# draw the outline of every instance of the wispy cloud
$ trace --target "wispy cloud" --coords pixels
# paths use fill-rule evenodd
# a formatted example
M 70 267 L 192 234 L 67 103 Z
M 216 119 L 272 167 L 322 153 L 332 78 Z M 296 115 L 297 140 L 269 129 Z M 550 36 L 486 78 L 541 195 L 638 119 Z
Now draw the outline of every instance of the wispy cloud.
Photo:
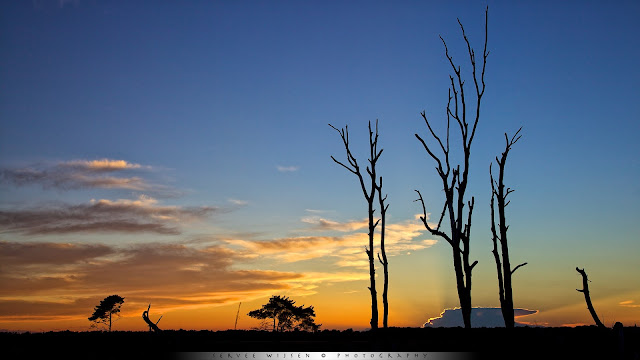
M 313 209 L 305 209 L 306 212 L 313 214 L 317 214 L 317 215 L 325 213 L 332 212 L 331 210 L 327 210 Z
M 302 222 L 313 225 L 312 228 L 313 230 L 326 231 L 331 231 L 331 230 L 343 232 L 348 232 L 368 228 L 368 219 L 361 220 L 359 221 L 339 222 L 326 219 L 316 216 L 311 216 L 309 217 L 303 217 L 301 220 Z
M 636 304 L 634 300 L 628 300 L 620 302 L 619 301 L 619 305 L 625 307 L 631 307 L 633 308 L 640 307 L 640 304 Z
M 120 189 L 164 193 L 172 192 L 168 187 L 150 183 L 139 176 L 114 176 L 113 173 L 120 173 L 135 170 L 150 170 L 152 167 L 128 162 L 124 160 L 100 159 L 98 160 L 75 160 L 50 164 L 38 164 L 20 168 L 8 168 L 0 169 L 0 182 L 12 184 L 16 186 L 40 185 L 45 189 L 53 188 L 63 190 L 73 190 L 87 188 Z
M 101 160 L 75 160 L 64 162 L 57 164 L 60 166 L 72 167 L 94 171 L 115 171 L 127 169 L 138 169 L 142 167 L 140 164 L 131 163 L 124 160 L 99 159 Z M 149 166 L 144 166 L 147 168 L 152 168 Z
M 209 306 L 251 300 L 281 292 L 309 294 L 321 283 L 329 283 L 366 280 L 367 273 L 337 272 L 333 273 L 311 272 L 302 273 L 258 269 L 248 270 L 239 270 L 237 265 L 251 256 L 247 252 L 226 247 L 222 244 L 200 247 L 181 244 L 142 244 L 120 247 L 97 244 L 66 244 L 42 242 L 30 243 L 0 241 L 0 262 L 4 265 L 0 277 L 3 289 L 0 299 L 0 320 L 42 320 L 65 317 L 86 318 L 87 309 L 91 309 L 105 295 L 118 288 L 118 294 L 126 298 L 128 304 L 142 308 L 152 301 L 156 310 L 176 308 Z M 49 259 L 44 255 L 48 252 L 56 259 Z
M 294 172 L 299 170 L 299 166 L 284 166 L 279 165 L 278 164 L 277 169 L 279 172 Z
M 135 200 L 122 199 L 114 201 L 104 199 L 94 200 L 87 204 L 74 205 L 66 204 L 59 204 L 27 209 L 16 209 L 0 211 L 0 229 L 31 235 L 56 234 L 91 232 L 122 232 L 126 233 L 149 232 L 161 234 L 180 234 L 178 224 L 203 219 L 211 214 L 222 210 L 218 208 L 205 206 L 201 207 L 159 206 L 157 200 L 143 195 Z
M 242 248 L 252 253 L 270 257 L 287 262 L 295 262 L 320 258 L 333 258 L 336 266 L 345 267 L 367 267 L 368 263 L 365 255 L 364 248 L 368 243 L 368 236 L 366 232 L 358 232 L 368 228 L 368 219 L 344 222 L 340 222 L 314 217 L 302 218 L 302 222 L 313 225 L 309 231 L 335 231 L 345 233 L 332 236 L 317 235 L 261 240 L 254 240 L 234 239 L 226 240 L 229 244 Z M 387 224 L 385 238 L 386 251 L 389 256 L 393 256 L 430 247 L 438 241 L 430 239 L 419 239 L 424 231 L 424 227 L 414 221 L 406 221 L 401 223 Z
M 113 254 L 113 249 L 105 245 L 97 244 L 46 243 L 23 243 L 0 241 L 0 262 L 6 266 L 48 264 L 72 264 L 90 260 L 96 258 Z
M 230 198 L 229 200 L 228 198 L 228 202 L 234 205 L 240 206 L 244 206 L 248 205 L 249 202 L 245 200 L 242 200 Z

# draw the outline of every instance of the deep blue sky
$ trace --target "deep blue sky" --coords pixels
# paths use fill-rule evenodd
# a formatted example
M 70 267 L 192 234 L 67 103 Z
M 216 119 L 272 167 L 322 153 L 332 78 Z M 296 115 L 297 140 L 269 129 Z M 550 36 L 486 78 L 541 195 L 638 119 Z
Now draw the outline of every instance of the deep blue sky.
M 438 35 L 445 37 L 455 61 L 468 71 L 468 59 L 456 18 L 462 21 L 473 46 L 481 53 L 485 3 L 473 1 L 192 1 L 33 1 L 4 1 L 0 7 L 0 167 L 16 169 L 77 160 L 120 159 L 154 169 L 144 175 L 180 194 L 151 194 L 167 205 L 234 207 L 213 220 L 215 230 L 224 233 L 258 232 L 267 237 L 298 236 L 308 209 L 324 211 L 324 216 L 340 222 L 365 218 L 366 208 L 354 177 L 332 162 L 329 155 L 344 159 L 341 141 L 327 123 L 340 127 L 348 123 L 355 152 L 366 161 L 366 121 L 380 120 L 380 144 L 385 150 L 380 162 L 393 221 L 406 221 L 419 211 L 413 190 L 420 189 L 436 214 L 441 203 L 439 183 L 431 162 L 413 134 L 428 134 L 419 114 L 423 109 L 442 132 L 450 69 Z M 488 220 L 489 162 L 504 149 L 504 132 L 513 133 L 523 125 L 522 138 L 510 155 L 506 182 L 515 189 L 509 216 L 517 248 L 551 271 L 589 263 L 611 277 L 640 271 L 632 257 L 639 252 L 637 225 L 639 192 L 640 118 L 640 3 L 632 1 L 489 1 L 489 51 L 482 115 L 473 147 L 470 192 L 476 196 L 475 233 L 487 280 L 492 279 Z M 1 206 L 6 209 L 34 206 L 45 200 L 84 204 L 91 199 L 136 199 L 142 191 L 93 188 L 70 191 L 33 185 L 15 186 L 6 182 L 0 185 Z M 613 270 L 600 256 L 606 253 L 609 259 L 619 259 Z M 449 254 L 445 244 L 440 244 L 442 254 Z M 0 237 L 15 239 L 9 231 Z M 295 171 L 278 171 L 278 165 Z M 473 83 L 467 71 L 467 86 Z
M 130 2 L 84 1 L 59 3 L 19 1 L 2 5 L 1 151 L 3 163 L 108 157 L 172 169 L 180 187 L 194 189 L 209 201 L 221 201 L 228 197 L 266 200 L 287 188 L 281 203 L 292 207 L 292 199 L 303 197 L 309 202 L 298 207 L 343 208 L 325 194 L 350 192 L 348 175 L 327 161 L 329 154 L 340 154 L 340 144 L 326 124 L 351 125 L 354 138 L 366 138 L 365 122 L 379 118 L 389 172 L 405 176 L 388 176 L 395 197 L 411 196 L 409 189 L 426 186 L 419 176 L 430 166 L 412 134 L 425 131 L 418 112 L 427 108 L 431 118 L 442 118 L 449 72 L 438 35 L 446 37 L 459 63 L 466 60 L 455 18 L 461 18 L 475 47 L 481 46 L 484 4 L 473 2 L 254 2 L 200 1 L 178 6 L 169 2 Z M 501 134 L 524 126 L 524 139 L 515 152 L 511 172 L 544 187 L 521 192 L 571 196 L 571 202 L 603 201 L 611 208 L 633 211 L 625 199 L 636 196 L 638 111 L 638 5 L 629 1 L 606 6 L 604 2 L 518 2 L 490 3 L 489 57 L 485 105 L 473 162 L 483 174 L 491 156 L 501 150 Z M 300 173 L 284 176 L 273 171 L 277 165 L 300 167 Z

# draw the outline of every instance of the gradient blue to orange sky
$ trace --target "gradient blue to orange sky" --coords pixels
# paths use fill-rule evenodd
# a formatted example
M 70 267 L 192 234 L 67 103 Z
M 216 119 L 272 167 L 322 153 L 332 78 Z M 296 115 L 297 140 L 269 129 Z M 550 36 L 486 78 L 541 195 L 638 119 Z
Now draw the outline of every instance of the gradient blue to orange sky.
M 367 154 L 367 122 L 379 119 L 382 154 L 379 164 L 389 205 L 390 326 L 417 326 L 458 305 L 449 245 L 428 234 L 415 215 L 421 212 L 414 189 L 422 191 L 429 212 L 438 215 L 444 199 L 434 165 L 413 134 L 428 135 L 420 113 L 424 109 L 438 131 L 443 132 L 450 70 L 438 34 L 446 40 L 455 61 L 468 71 L 468 59 L 456 18 L 461 20 L 473 46 L 482 48 L 485 1 L 188 1 L 24 0 L 0 4 L 0 330 L 88 330 L 92 308 L 111 293 L 126 297 L 116 330 L 146 330 L 140 315 L 151 302 L 151 320 L 163 315 L 160 328 L 232 329 L 240 301 L 238 328 L 251 329 L 259 323 L 245 315 L 277 294 L 290 296 L 299 304 L 314 305 L 322 328 L 368 328 L 370 312 L 366 243 L 366 204 L 355 177 L 329 159 L 345 157 L 339 136 L 326 124 L 349 125 L 353 150 L 363 164 Z M 495 265 L 491 252 L 489 163 L 504 149 L 504 135 L 523 127 L 523 136 L 510 153 L 505 183 L 515 189 L 508 210 L 512 263 L 529 262 L 514 275 L 515 307 L 538 311 L 517 320 L 532 324 L 557 326 L 593 323 L 582 298 L 578 265 L 589 273 L 592 301 L 605 325 L 640 323 L 639 201 L 640 115 L 640 3 L 633 1 L 489 1 L 487 85 L 480 122 L 472 148 L 469 193 L 475 196 L 471 256 L 480 262 L 473 272 L 473 306 L 499 307 Z

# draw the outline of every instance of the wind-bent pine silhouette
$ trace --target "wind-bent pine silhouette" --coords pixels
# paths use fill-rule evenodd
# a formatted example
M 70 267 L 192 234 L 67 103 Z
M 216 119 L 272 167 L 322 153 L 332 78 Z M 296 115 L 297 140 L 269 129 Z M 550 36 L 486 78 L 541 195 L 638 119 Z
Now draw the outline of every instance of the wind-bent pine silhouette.
M 490 204 L 491 214 L 491 226 L 493 246 L 492 252 L 496 263 L 499 290 L 499 294 L 501 309 L 506 328 L 515 328 L 513 296 L 512 295 L 512 276 L 516 270 L 528 264 L 525 262 L 511 269 L 507 236 L 507 231 L 509 227 L 506 223 L 505 209 L 509 205 L 510 201 L 506 201 L 507 196 L 515 190 L 508 188 L 505 189 L 504 180 L 505 165 L 508 154 L 514 144 L 520 139 L 521 135 L 518 135 L 522 128 L 520 128 L 511 138 L 505 133 L 506 144 L 505 149 L 500 158 L 496 157 L 496 161 L 499 167 L 498 181 L 495 181 L 493 177 L 491 163 L 489 168 L 492 193 Z M 494 205 L 496 198 L 498 207 L 498 221 L 499 235 L 496 229 L 495 212 L 495 207 Z M 500 244 L 501 253 L 498 252 L 498 241 Z
M 120 312 L 120 308 L 124 302 L 124 298 L 117 295 L 110 295 L 101 301 L 100 304 L 95 307 L 92 316 L 87 319 L 90 321 L 95 322 L 95 324 L 108 324 L 108 329 L 111 333 L 112 323 L 112 316 L 115 315 L 117 316 Z
M 576 266 L 576 271 L 582 276 L 583 284 L 583 289 L 575 289 L 579 292 L 583 292 L 588 309 L 597 326 L 600 328 L 605 328 L 605 325 L 601 322 L 596 313 L 591 301 L 590 296 L 588 285 L 589 280 L 586 273 L 584 269 L 580 269 Z
M 424 110 L 421 114 L 431 135 L 434 139 L 442 152 L 441 156 L 436 155 L 431 147 L 416 133 L 415 135 L 429 155 L 437 164 L 436 170 L 442 181 L 445 198 L 444 206 L 437 225 L 434 229 L 427 221 L 427 214 L 424 200 L 420 192 L 416 190 L 420 197 L 415 201 L 420 201 L 422 205 L 423 215 L 421 219 L 425 227 L 430 233 L 446 240 L 452 248 L 457 290 L 465 328 L 471 328 L 471 305 L 472 271 L 479 261 L 470 262 L 470 239 L 471 221 L 474 203 L 474 196 L 466 203 L 469 207 L 465 221 L 464 209 L 466 200 L 465 198 L 468 182 L 470 150 L 480 116 L 481 101 L 485 90 L 484 78 L 487 58 L 489 54 L 487 50 L 487 34 L 488 6 L 485 13 L 485 37 L 480 78 L 478 80 L 475 54 L 465 33 L 462 23 L 458 21 L 469 55 L 475 87 L 476 103 L 471 132 L 467 118 L 466 95 L 464 91 L 464 82 L 460 66 L 456 66 L 448 50 L 445 40 L 440 36 L 444 46 L 446 56 L 455 74 L 456 83 L 453 76 L 449 76 L 451 84 L 446 108 L 447 122 L 446 140 L 445 144 L 435 133 Z M 450 161 L 450 151 L 449 134 L 451 117 L 457 122 L 462 139 L 463 163 L 452 168 Z M 450 234 L 440 230 L 445 213 L 449 214 Z M 453 110 L 451 105 L 453 99 Z
M 374 235 L 375 229 L 381 219 L 374 220 L 374 204 L 376 191 L 382 187 L 382 177 L 380 177 L 380 185 L 377 184 L 376 164 L 384 149 L 377 150 L 378 138 L 378 122 L 376 119 L 375 137 L 371 127 L 371 121 L 368 125 L 369 133 L 369 145 L 370 155 L 368 160 L 369 164 L 365 169 L 370 179 L 370 186 L 367 188 L 359 165 L 350 148 L 349 139 L 348 126 L 339 130 L 331 124 L 328 125 L 339 133 L 346 151 L 348 166 L 331 156 L 332 160 L 346 169 L 353 174 L 357 176 L 363 193 L 368 205 L 369 243 L 369 247 L 365 247 L 365 251 L 368 256 L 370 275 L 370 284 L 369 288 L 371 296 L 371 317 L 370 324 L 372 329 L 378 329 L 378 305 L 375 279 L 374 242 Z M 388 287 L 388 262 L 386 258 L 386 253 L 383 245 L 382 250 L 383 258 L 379 260 L 383 263 L 385 274 L 385 284 L 384 297 L 385 311 L 384 326 L 387 327 L 388 303 L 386 299 L 386 294 Z M 385 214 L 387 208 L 384 206 L 385 196 L 378 199 Z
M 265 304 L 259 309 L 254 310 L 248 313 L 248 316 L 262 320 L 273 319 L 273 332 L 279 332 L 296 330 L 316 332 L 320 328 L 321 324 L 316 324 L 314 318 L 316 315 L 313 306 L 305 307 L 304 305 L 300 306 L 296 306 L 294 301 L 287 297 L 279 296 L 272 296 L 269 300 L 267 304 Z
M 149 304 L 147 310 L 142 312 L 142 317 L 145 322 L 149 327 L 149 331 L 157 332 L 158 333 L 162 331 L 157 325 L 160 321 L 162 317 L 162 314 L 159 319 L 154 324 L 149 318 L 149 313 L 151 304 Z

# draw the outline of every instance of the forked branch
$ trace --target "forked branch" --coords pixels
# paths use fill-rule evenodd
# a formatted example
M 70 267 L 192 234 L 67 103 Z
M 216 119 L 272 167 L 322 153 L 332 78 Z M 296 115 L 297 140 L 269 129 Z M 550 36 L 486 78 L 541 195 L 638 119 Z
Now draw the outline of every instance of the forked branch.
M 149 313 L 151 304 L 149 304 L 148 309 L 142 313 L 142 317 L 149 327 L 149 330 L 157 333 L 162 331 L 157 325 L 161 319 L 162 315 L 154 324 L 149 318 Z
M 420 218 L 424 225 L 427 230 L 433 235 L 439 236 L 445 239 L 449 244 L 460 252 L 462 252 L 458 246 L 454 245 L 450 237 L 445 233 L 439 230 L 440 224 L 438 224 L 438 228 L 435 229 L 430 226 L 427 220 L 426 206 L 425 205 L 424 200 L 419 190 L 414 191 L 419 194 L 419 198 L 413 201 L 420 202 L 422 207 L 423 214 Z M 445 206 L 443 212 L 441 216 L 441 221 L 447 207 L 445 202 Z

